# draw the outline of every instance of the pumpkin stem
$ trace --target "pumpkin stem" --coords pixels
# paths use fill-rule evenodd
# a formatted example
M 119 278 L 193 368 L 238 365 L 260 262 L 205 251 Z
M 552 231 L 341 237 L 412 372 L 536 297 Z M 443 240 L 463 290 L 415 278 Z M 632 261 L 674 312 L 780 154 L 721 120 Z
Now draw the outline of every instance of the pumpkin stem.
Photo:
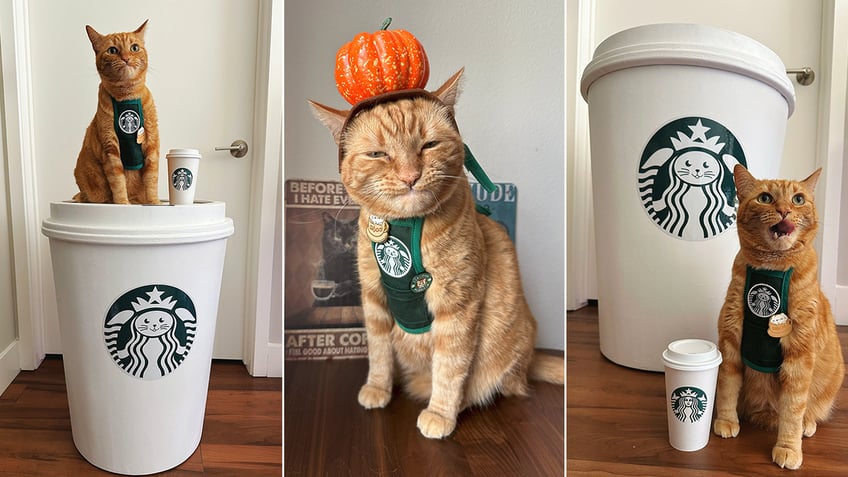
M 391 17 L 387 17 L 383 22 L 381 26 L 380 30 L 387 30 L 392 20 L 392 18 Z

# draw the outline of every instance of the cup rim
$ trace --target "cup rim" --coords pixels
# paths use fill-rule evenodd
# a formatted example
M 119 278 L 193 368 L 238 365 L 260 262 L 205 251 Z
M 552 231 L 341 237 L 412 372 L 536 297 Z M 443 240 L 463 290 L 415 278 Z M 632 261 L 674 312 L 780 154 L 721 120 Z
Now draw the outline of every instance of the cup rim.
M 174 148 L 169 150 L 165 157 L 172 157 L 187 156 L 201 158 L 199 149 L 183 148 Z
M 663 353 L 662 358 L 665 365 L 673 369 L 686 370 L 695 370 L 708 369 L 719 365 L 722 360 L 722 356 L 716 345 L 710 341 L 699 339 L 682 339 L 671 342 Z

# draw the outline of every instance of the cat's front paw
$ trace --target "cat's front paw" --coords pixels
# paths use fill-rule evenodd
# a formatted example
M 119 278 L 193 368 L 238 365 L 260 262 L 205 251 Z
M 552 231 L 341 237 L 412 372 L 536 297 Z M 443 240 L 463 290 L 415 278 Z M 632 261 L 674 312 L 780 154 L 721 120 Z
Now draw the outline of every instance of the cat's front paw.
M 391 390 L 387 390 L 368 384 L 364 384 L 360 390 L 358 397 L 358 402 L 366 409 L 382 408 L 387 405 L 391 398 Z
M 440 439 L 446 437 L 455 429 L 456 423 L 455 418 L 451 419 L 429 410 L 425 408 L 419 415 L 417 422 L 417 426 L 422 435 L 428 438 L 435 439 Z
M 715 419 L 713 429 L 715 434 L 720 436 L 723 438 L 732 438 L 737 436 L 740 430 L 740 426 L 738 422 L 734 422 L 722 419 Z
M 785 468 L 794 470 L 799 468 L 802 463 L 802 452 L 800 447 L 794 449 L 780 445 L 775 445 L 772 451 L 772 458 L 773 462 L 782 468 Z

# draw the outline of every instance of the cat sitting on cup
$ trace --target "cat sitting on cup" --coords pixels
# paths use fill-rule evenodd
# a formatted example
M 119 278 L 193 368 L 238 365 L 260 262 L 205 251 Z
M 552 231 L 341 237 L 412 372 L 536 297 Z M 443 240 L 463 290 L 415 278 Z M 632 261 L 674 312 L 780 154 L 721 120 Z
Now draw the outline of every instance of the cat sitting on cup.
M 101 81 L 99 86 L 97 110 L 91 123 L 87 128 L 74 173 L 80 192 L 73 197 L 76 202 L 128 204 L 158 204 L 159 135 L 156 111 L 152 95 L 145 84 L 149 58 L 144 43 L 145 22 L 135 31 L 102 35 L 87 25 L 86 30 L 95 53 L 96 65 Z

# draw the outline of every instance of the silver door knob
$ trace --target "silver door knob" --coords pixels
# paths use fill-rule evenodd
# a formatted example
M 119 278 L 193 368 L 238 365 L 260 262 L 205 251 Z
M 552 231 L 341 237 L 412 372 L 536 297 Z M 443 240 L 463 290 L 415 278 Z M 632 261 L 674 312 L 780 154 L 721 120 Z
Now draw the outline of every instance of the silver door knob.
M 246 155 L 248 151 L 248 145 L 245 141 L 241 140 L 236 140 L 229 146 L 222 146 L 213 148 L 217 151 L 229 151 L 232 156 L 236 158 L 240 158 Z

